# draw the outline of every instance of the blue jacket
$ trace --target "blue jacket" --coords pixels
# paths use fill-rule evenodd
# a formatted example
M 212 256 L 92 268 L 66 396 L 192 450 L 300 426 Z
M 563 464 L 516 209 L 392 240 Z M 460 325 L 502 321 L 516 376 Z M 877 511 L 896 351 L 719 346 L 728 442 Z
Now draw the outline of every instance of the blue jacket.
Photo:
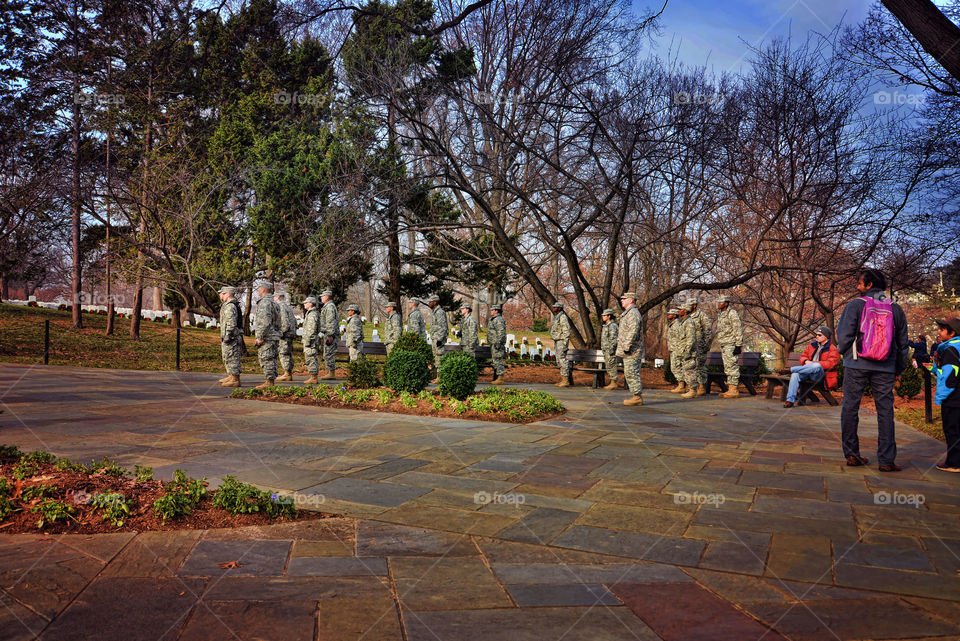
M 908 333 L 906 317 L 901 307 L 894 303 L 892 308 L 895 331 L 890 353 L 885 361 L 875 361 L 862 358 L 854 359 L 851 347 L 859 338 L 859 328 L 864 302 L 858 298 L 853 300 L 845 306 L 836 330 L 837 346 L 843 357 L 844 368 L 894 373 L 898 375 L 902 372 L 909 360 Z M 882 290 L 875 288 L 865 292 L 863 296 L 882 300 L 886 297 Z
M 939 345 L 936 352 L 937 356 L 931 371 L 936 377 L 936 393 L 934 401 L 936 405 L 960 406 L 960 393 L 958 389 L 960 385 L 960 337 L 956 337 Z

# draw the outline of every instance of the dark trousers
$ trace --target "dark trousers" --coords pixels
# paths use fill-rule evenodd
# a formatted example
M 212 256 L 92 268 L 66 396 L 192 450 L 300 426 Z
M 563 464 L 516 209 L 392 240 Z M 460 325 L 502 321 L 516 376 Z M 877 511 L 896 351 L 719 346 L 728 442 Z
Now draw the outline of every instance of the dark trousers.
M 878 445 L 877 456 L 879 465 L 891 465 L 895 463 L 896 449 L 893 407 L 894 399 L 893 388 L 895 377 L 894 373 L 847 368 L 844 372 L 843 395 L 841 414 L 842 448 L 844 456 L 860 456 L 858 433 L 860 405 L 866 385 L 870 385 L 877 414 L 878 424 Z
M 941 406 L 942 421 L 947 450 L 945 463 L 947 467 L 960 468 L 960 406 Z

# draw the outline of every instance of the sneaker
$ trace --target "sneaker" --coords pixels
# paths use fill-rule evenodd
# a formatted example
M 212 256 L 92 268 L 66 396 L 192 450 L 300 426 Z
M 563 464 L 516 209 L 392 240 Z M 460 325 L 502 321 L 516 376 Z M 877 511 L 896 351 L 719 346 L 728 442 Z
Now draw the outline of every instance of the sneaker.
M 794 407 L 795 403 L 791 401 L 786 401 L 783 403 L 783 407 L 786 408 L 790 408 Z
M 900 466 L 895 464 L 888 465 L 881 465 L 877 468 L 881 472 L 898 472 L 904 469 Z
M 851 455 L 846 457 L 846 465 L 854 467 L 859 466 L 865 465 L 868 463 L 868 459 L 865 457 Z
M 960 473 L 960 467 L 951 467 L 947 466 L 945 462 L 941 462 L 936 465 L 936 469 L 940 470 L 940 471 L 956 473 Z

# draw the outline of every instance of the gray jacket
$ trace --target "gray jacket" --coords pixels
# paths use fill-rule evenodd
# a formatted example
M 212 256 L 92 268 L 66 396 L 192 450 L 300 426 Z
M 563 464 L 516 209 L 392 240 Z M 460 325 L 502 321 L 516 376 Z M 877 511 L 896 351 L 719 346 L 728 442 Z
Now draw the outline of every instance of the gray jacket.
M 842 354 L 844 368 L 893 373 L 899 375 L 905 368 L 909 358 L 908 329 L 905 315 L 901 307 L 894 302 L 892 305 L 894 332 L 890 353 L 885 361 L 877 361 L 861 358 L 853 359 L 853 342 L 860 339 L 859 328 L 864 302 L 858 298 L 847 304 L 837 325 L 836 334 L 838 351 Z M 886 298 L 884 291 L 875 288 L 867 291 L 863 296 L 881 300 Z

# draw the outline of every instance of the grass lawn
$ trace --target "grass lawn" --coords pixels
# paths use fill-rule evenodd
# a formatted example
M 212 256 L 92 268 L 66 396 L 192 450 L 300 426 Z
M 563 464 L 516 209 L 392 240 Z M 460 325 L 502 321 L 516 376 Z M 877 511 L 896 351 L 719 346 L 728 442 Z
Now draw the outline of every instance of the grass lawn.
M 917 408 L 913 407 L 897 408 L 894 411 L 896 420 L 903 422 L 918 430 L 942 441 L 945 441 L 945 437 L 942 427 L 942 423 L 940 407 L 935 405 L 933 408 L 933 423 L 926 423 L 924 417 L 924 409 L 921 407 Z

